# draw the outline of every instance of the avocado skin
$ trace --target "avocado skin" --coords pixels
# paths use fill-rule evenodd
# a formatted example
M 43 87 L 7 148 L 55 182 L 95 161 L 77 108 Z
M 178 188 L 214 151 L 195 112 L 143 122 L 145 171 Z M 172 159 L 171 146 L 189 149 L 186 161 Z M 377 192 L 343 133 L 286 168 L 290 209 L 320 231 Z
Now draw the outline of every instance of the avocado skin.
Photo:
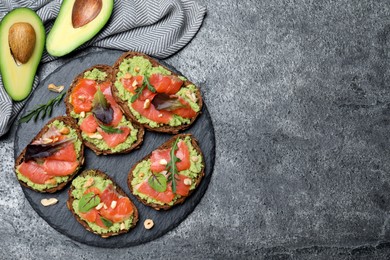
M 60 57 L 68 54 L 95 36 L 104 26 L 108 21 L 112 13 L 114 4 L 114 0 L 102 0 L 103 5 L 99 14 L 90 22 L 85 25 L 78 28 L 73 28 L 72 23 L 72 11 L 75 0 L 64 0 L 61 6 L 60 11 L 56 19 L 54 24 L 47 37 L 46 45 L 46 49 L 49 54 L 56 57 Z
M 15 101 L 20 101 L 26 98 L 31 92 L 35 74 L 41 59 L 44 48 L 46 33 L 42 21 L 38 15 L 32 10 L 28 8 L 16 8 L 8 13 L 1 22 L 0 27 L 0 71 L 4 87 L 10 97 Z M 30 24 L 33 26 L 36 36 L 36 41 L 33 53 L 27 63 L 17 66 L 11 54 L 8 39 L 9 28 L 16 22 L 25 22 Z

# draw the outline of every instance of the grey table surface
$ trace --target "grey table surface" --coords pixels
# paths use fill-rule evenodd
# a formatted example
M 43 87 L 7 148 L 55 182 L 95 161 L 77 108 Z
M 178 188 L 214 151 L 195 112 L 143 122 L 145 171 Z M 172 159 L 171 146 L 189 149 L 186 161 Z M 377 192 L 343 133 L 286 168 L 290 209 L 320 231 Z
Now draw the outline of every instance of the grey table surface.
M 138 246 L 120 249 L 107 249 L 91 247 L 73 241 L 53 229 L 31 208 L 13 174 L 13 131 L 0 140 L 0 224 L 0 259 L 168 259 L 230 258 L 283 259 L 390 259 L 390 48 L 390 5 L 388 1 L 351 1 L 300 1 L 198 0 L 207 6 L 208 14 L 200 31 L 192 42 L 180 52 L 166 60 L 203 89 L 204 98 L 213 119 L 216 136 L 216 162 L 211 182 L 205 196 L 192 214 L 174 230 L 151 242 Z M 39 74 L 42 79 L 67 60 L 61 59 L 41 67 Z

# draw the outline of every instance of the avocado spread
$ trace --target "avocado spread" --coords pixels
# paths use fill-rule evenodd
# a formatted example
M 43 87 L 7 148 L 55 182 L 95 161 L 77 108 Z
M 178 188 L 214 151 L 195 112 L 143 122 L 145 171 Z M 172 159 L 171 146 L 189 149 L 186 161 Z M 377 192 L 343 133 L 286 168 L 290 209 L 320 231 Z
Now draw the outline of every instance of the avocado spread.
M 104 81 L 106 79 L 107 75 L 107 73 L 101 71 L 95 68 L 91 71 L 88 71 L 84 73 L 84 78 L 94 80 Z
M 120 231 L 121 223 L 125 223 L 125 229 L 129 229 L 132 225 L 133 215 L 132 215 L 127 219 L 125 221 L 119 223 L 115 223 L 110 227 L 106 229 L 103 228 L 94 223 L 89 222 L 81 217 L 79 210 L 79 202 L 85 191 L 86 191 L 87 187 L 84 187 L 85 183 L 91 178 L 94 178 L 93 186 L 97 188 L 103 192 L 110 183 L 115 186 L 110 179 L 104 179 L 99 176 L 89 176 L 87 177 L 79 177 L 75 178 L 72 182 L 74 189 L 72 192 L 72 196 L 75 198 L 72 204 L 73 209 L 75 213 L 88 223 L 89 227 L 94 231 L 100 234 L 111 232 L 116 232 Z
M 58 184 L 65 182 L 68 180 L 69 176 L 55 176 L 54 179 L 56 180 L 57 184 L 37 184 L 32 182 L 32 181 L 22 174 L 17 170 L 16 171 L 18 179 L 24 182 L 29 186 L 36 190 L 40 190 L 40 191 L 58 186 Z M 76 140 L 74 143 L 75 151 L 76 149 L 77 159 L 81 158 L 80 157 L 80 153 L 82 142 L 78 137 L 77 134 L 76 130 L 71 128 L 63 123 L 62 121 L 56 120 L 49 125 L 47 126 L 54 126 L 58 129 L 62 129 L 66 125 L 70 130 L 69 134 L 66 136 L 69 138 L 76 138 Z
M 154 203 L 164 205 L 165 203 L 156 200 L 146 195 L 139 192 L 135 189 L 135 186 L 141 183 L 146 180 L 150 177 L 152 173 L 150 169 L 151 165 L 151 160 L 150 159 L 139 162 L 133 171 L 133 178 L 131 184 L 133 188 L 133 193 L 138 196 L 147 201 L 147 203 Z M 200 156 L 191 143 L 191 138 L 187 136 L 184 140 L 189 150 L 190 154 L 190 168 L 186 170 L 180 171 L 179 174 L 184 175 L 192 179 L 192 184 L 190 190 L 196 189 L 196 180 L 202 169 L 203 164 L 202 160 L 202 156 Z M 178 199 L 182 196 L 176 194 L 174 198 L 168 205 L 173 205 L 177 199 Z
M 117 79 L 114 85 L 117 89 L 121 99 L 128 102 L 128 106 L 132 113 L 137 119 L 139 123 L 143 124 L 147 124 L 154 128 L 164 125 L 153 121 L 141 115 L 135 110 L 132 107 L 131 98 L 133 94 L 125 89 L 120 79 L 127 73 L 131 74 L 133 76 L 139 75 L 143 75 L 149 77 L 153 74 L 158 73 L 164 75 L 171 75 L 171 72 L 167 70 L 161 66 L 153 67 L 150 61 L 141 56 L 137 56 L 132 58 L 123 60 L 119 67 L 119 70 L 117 74 Z M 181 88 L 176 94 L 184 99 L 191 107 L 195 112 L 199 112 L 200 109 L 198 104 L 188 97 L 197 91 L 196 87 L 193 85 L 189 85 Z M 170 126 L 177 126 L 190 123 L 190 119 L 181 117 L 177 115 L 174 115 L 168 124 Z M 185 82 L 187 79 L 181 76 L 179 78 Z

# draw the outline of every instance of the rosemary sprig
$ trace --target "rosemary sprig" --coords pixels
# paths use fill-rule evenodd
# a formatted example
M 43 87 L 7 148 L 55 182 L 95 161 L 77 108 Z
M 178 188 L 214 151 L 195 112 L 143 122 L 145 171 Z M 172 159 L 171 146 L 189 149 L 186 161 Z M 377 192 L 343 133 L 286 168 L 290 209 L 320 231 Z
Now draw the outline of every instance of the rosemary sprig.
M 29 122 L 33 117 L 35 123 L 38 119 L 41 114 L 41 119 L 44 119 L 46 115 L 51 116 L 53 107 L 58 106 L 63 97 L 66 93 L 66 92 L 63 93 L 58 95 L 54 98 L 49 100 L 46 104 L 41 104 L 37 106 L 32 110 L 28 111 L 27 115 L 26 115 L 19 119 L 19 123 L 24 123 Z
M 171 158 L 166 167 L 167 171 L 172 174 L 169 175 L 169 180 L 172 181 L 172 191 L 175 195 L 176 191 L 176 182 L 177 180 L 176 175 L 178 175 L 178 171 L 177 168 L 176 163 L 181 161 L 177 156 L 176 158 L 175 152 L 178 148 L 177 143 L 178 145 L 179 138 L 177 138 L 174 143 L 170 152 L 170 156 Z
M 156 91 L 156 89 L 150 84 L 149 80 L 145 77 L 144 78 L 143 85 L 140 87 L 135 89 L 135 94 L 131 97 L 130 102 L 133 103 L 137 100 L 142 93 L 146 86 L 151 92 L 155 93 Z

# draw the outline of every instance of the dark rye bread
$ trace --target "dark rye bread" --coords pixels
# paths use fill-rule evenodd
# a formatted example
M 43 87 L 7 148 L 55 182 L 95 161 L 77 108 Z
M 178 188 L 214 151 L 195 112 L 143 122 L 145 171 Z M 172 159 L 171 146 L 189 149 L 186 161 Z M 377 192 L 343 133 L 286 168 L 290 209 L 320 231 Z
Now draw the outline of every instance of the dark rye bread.
M 71 116 L 71 111 L 73 111 L 73 106 L 70 101 L 71 94 L 78 81 L 84 77 L 84 72 L 91 71 L 95 68 L 99 70 L 107 73 L 107 78 L 103 81 L 97 81 L 98 84 L 109 81 L 113 84 L 114 83 L 113 72 L 112 67 L 106 65 L 98 64 L 87 69 L 75 77 L 68 90 L 66 96 L 64 100 L 66 108 L 67 115 Z M 115 154 L 119 154 L 128 153 L 133 150 L 139 148 L 143 141 L 144 132 L 144 128 L 140 125 L 132 121 L 132 126 L 138 130 L 137 138 L 136 142 L 126 149 L 119 152 L 115 152 Z M 92 150 L 98 155 L 103 155 L 114 154 L 111 149 L 101 150 L 94 144 L 84 139 L 83 140 L 84 145 Z M 129 118 L 123 110 L 121 106 L 119 106 L 127 119 Z
M 128 229 L 120 230 L 117 232 L 110 232 L 102 234 L 97 233 L 90 228 L 87 222 L 79 217 L 74 210 L 72 204 L 75 199 L 72 194 L 72 193 L 75 188 L 72 184 L 67 192 L 69 196 L 67 201 L 67 205 L 68 209 L 72 212 L 76 219 L 83 227 L 89 231 L 102 237 L 102 238 L 106 238 L 129 232 L 129 231 L 132 227 L 133 229 L 138 221 L 138 210 L 131 200 L 123 190 L 115 183 L 113 179 L 108 176 L 108 175 L 101 171 L 96 169 L 91 169 L 93 170 L 85 170 L 77 177 L 85 177 L 90 176 L 88 177 L 98 176 L 102 177 L 104 179 L 108 179 L 112 181 L 115 187 L 116 192 L 122 196 L 127 197 L 128 197 L 133 208 L 133 218 L 131 227 Z
M 146 124 L 141 124 L 146 128 L 151 131 L 167 133 L 172 134 L 176 134 L 188 128 L 197 118 L 201 112 L 203 104 L 201 93 L 198 87 L 195 94 L 197 99 L 197 103 L 201 109 L 197 112 L 196 116 L 192 118 L 189 124 L 185 124 L 178 126 L 172 127 L 174 126 L 165 125 L 158 127 L 154 128 Z M 174 72 L 154 59 L 145 54 L 137 52 L 130 51 L 120 56 L 118 60 L 114 63 L 113 67 L 114 83 L 115 83 L 116 79 L 116 75 L 118 74 L 120 65 L 124 59 L 128 59 L 132 58 L 136 56 L 141 56 L 150 61 L 153 67 L 157 67 L 160 66 L 170 71 L 172 75 L 177 76 L 183 76 Z M 137 118 L 133 115 L 128 105 L 128 101 L 121 99 L 118 94 L 118 90 L 113 83 L 112 88 L 112 92 L 114 97 L 116 101 L 122 108 L 125 113 L 134 121 L 138 122 Z M 184 83 L 184 87 L 191 85 L 197 86 L 196 85 L 187 79 Z
M 138 163 L 151 158 L 152 153 L 151 153 L 142 159 L 137 162 L 131 169 L 128 175 L 128 186 L 131 192 L 139 201 L 145 205 L 153 208 L 156 210 L 161 210 L 159 209 L 167 210 L 171 208 L 176 205 L 183 203 L 187 197 L 191 195 L 193 191 L 195 191 L 199 185 L 204 175 L 204 171 L 205 167 L 204 162 L 204 157 L 202 152 L 198 144 L 198 141 L 194 138 L 192 134 L 179 134 L 174 136 L 166 142 L 162 144 L 162 145 L 155 149 L 156 150 L 171 148 L 177 138 L 184 140 L 187 135 L 191 138 L 191 143 L 194 148 L 201 157 L 203 163 L 201 171 L 198 176 L 196 180 L 196 184 L 195 189 L 189 191 L 188 196 L 184 196 L 176 200 L 173 205 L 164 205 L 153 203 L 149 203 L 134 193 L 131 183 L 134 177 L 133 172 Z
M 59 184 L 58 186 L 42 190 L 37 190 L 27 185 L 27 183 L 21 180 L 17 179 L 23 186 L 35 191 L 45 193 L 53 193 L 62 189 L 72 180 L 84 163 L 84 147 L 82 144 L 81 147 L 78 162 L 79 160 L 79 165 L 75 172 L 71 175 L 67 181 Z M 56 120 L 61 121 L 69 127 L 76 130 L 78 138 L 82 141 L 82 139 L 78 125 L 75 122 L 73 118 L 66 116 L 60 116 L 54 118 L 50 120 L 32 140 L 30 143 L 40 138 L 44 133 L 48 131 L 49 127 L 47 126 Z M 17 177 L 16 169 L 19 165 L 23 163 L 27 147 L 21 152 L 21 153 L 18 157 L 15 162 L 15 173 Z

